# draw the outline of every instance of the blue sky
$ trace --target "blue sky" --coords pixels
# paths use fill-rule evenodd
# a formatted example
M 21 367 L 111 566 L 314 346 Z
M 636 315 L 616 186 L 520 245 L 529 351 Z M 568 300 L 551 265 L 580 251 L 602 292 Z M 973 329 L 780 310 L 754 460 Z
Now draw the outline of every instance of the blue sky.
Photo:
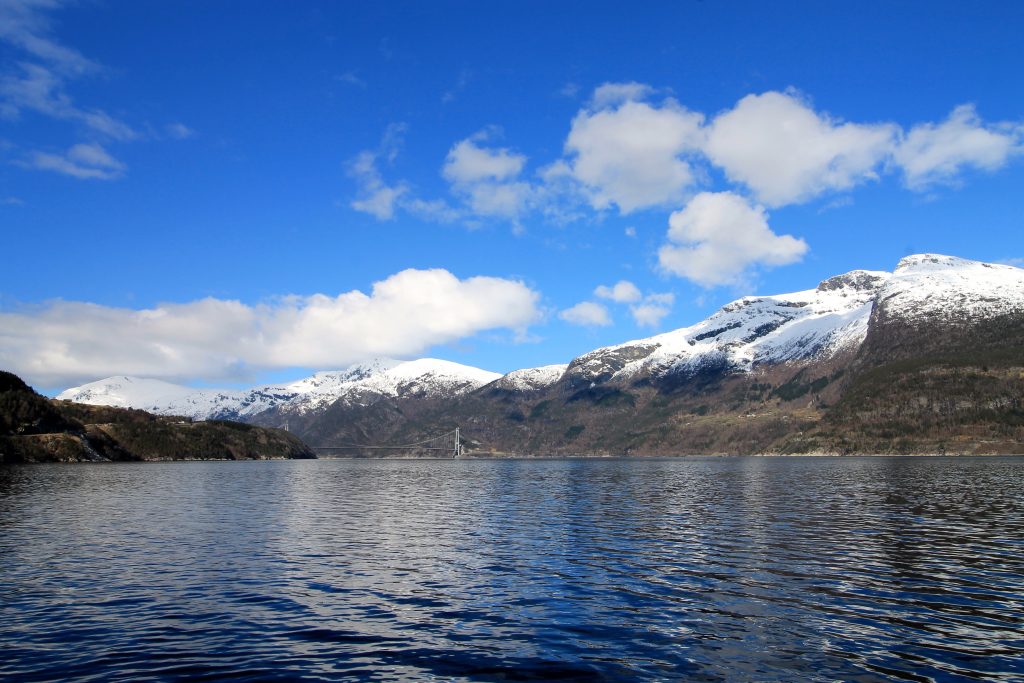
M 590 349 L 692 324 L 739 295 L 804 290 L 829 276 L 857 268 L 889 270 L 908 253 L 935 252 L 1016 264 L 1024 255 L 1024 175 L 1023 6 L 1019 3 L 632 3 L 325 3 L 0 0 L 0 223 L 6 256 L 0 275 L 0 364 L 48 391 L 122 372 L 198 384 L 233 385 L 293 378 L 378 355 L 439 357 L 498 371 L 562 362 Z

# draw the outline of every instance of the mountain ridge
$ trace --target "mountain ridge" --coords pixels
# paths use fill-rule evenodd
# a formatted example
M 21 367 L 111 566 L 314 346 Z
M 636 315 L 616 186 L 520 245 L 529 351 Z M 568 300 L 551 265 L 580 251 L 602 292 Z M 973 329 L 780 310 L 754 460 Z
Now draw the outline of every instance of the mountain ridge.
M 137 461 L 170 460 L 316 458 L 315 454 L 300 440 L 287 432 L 240 423 L 214 420 L 195 422 L 178 417 L 157 416 L 131 408 L 87 405 L 43 397 L 13 374 L 0 371 L 0 463 Z
M 502 375 L 439 360 L 387 361 L 317 375 L 286 386 L 291 387 L 322 377 L 322 391 L 266 393 L 263 409 L 236 409 L 237 418 L 269 426 L 288 426 L 305 438 L 365 443 L 422 436 L 430 429 L 464 424 L 467 434 L 477 433 L 480 450 L 539 449 L 562 453 L 571 448 L 663 452 L 742 449 L 764 451 L 848 449 L 848 444 L 821 431 L 827 413 L 837 420 L 844 397 L 858 395 L 865 376 L 886 365 L 918 358 L 933 364 L 984 352 L 984 367 L 996 362 L 1005 369 L 1024 365 L 1018 345 L 1024 312 L 1024 269 L 935 254 L 919 254 L 903 258 L 892 272 L 856 270 L 822 280 L 815 288 L 786 294 L 741 297 L 688 327 L 589 351 L 566 364 L 523 369 Z M 1001 386 L 1000 400 L 1014 406 L 1015 385 L 978 375 L 976 381 Z M 815 432 L 817 441 L 796 438 L 791 432 Z M 740 415 L 775 416 L 778 425 Z M 874 448 L 890 448 L 890 443 L 864 437 Z M 354 372 L 358 380 L 330 380 Z

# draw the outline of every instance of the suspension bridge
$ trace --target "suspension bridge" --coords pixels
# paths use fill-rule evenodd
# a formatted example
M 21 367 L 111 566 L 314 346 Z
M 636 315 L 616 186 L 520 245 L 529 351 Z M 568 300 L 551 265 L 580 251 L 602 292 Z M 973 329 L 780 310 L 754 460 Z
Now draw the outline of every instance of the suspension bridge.
M 313 451 L 327 455 L 349 451 L 358 451 L 362 450 L 371 451 L 379 450 L 384 451 L 427 451 L 434 452 L 439 456 L 448 456 L 456 458 L 463 454 L 460 436 L 460 428 L 456 427 L 455 429 L 446 433 L 409 444 L 380 445 L 347 444 L 328 446 L 310 446 Z

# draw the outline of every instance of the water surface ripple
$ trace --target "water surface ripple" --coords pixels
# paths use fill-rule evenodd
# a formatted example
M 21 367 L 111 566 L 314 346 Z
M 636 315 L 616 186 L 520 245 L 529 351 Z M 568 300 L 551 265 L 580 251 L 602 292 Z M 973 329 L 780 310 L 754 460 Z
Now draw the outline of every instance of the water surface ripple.
M 1024 681 L 1024 458 L 692 458 L 647 460 L 214 462 L 0 467 L 0 678 L 7 680 L 513 680 Z

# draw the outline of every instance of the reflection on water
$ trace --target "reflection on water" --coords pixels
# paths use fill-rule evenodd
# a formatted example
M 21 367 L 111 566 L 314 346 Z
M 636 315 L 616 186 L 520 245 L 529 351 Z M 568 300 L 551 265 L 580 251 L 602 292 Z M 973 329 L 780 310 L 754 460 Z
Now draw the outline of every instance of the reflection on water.
M 574 680 L 631 678 L 717 680 L 1023 680 L 1024 670 L 1024 458 L 950 459 L 711 458 L 663 460 L 421 461 L 302 461 L 0 467 L 0 677 L 9 680 L 377 679 Z

